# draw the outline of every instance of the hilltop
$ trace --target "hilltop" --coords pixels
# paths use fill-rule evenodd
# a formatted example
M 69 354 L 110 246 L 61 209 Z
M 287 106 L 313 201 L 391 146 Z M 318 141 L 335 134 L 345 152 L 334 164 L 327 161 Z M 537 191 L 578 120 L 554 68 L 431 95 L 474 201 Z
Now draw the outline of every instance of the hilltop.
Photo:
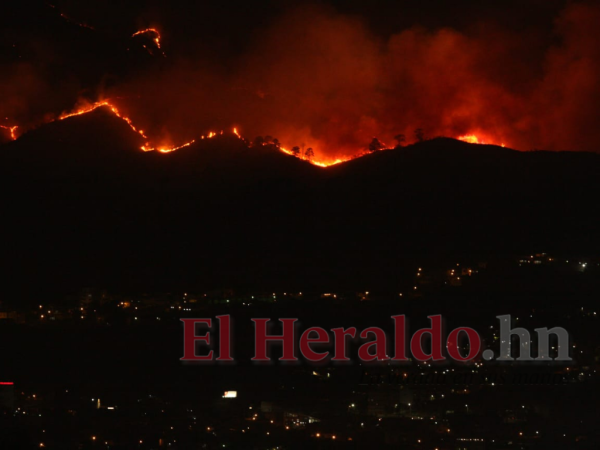
M 250 148 L 233 135 L 223 134 L 168 154 L 139 151 L 140 139 L 125 123 L 101 109 L 86 115 L 48 124 L 0 148 L 4 235 L 11 237 L 1 259 L 10 292 L 39 288 L 60 290 L 84 286 L 124 286 L 133 288 L 242 285 L 247 286 L 329 286 L 360 287 L 373 283 L 391 283 L 400 269 L 416 260 L 449 259 L 459 255 L 473 255 L 484 260 L 489 255 L 532 251 L 579 252 L 587 254 L 600 251 L 600 234 L 596 227 L 600 211 L 592 199 L 600 193 L 600 155 L 585 153 L 520 152 L 499 147 L 469 144 L 451 139 L 437 139 L 395 150 L 381 151 L 324 170 L 270 148 Z

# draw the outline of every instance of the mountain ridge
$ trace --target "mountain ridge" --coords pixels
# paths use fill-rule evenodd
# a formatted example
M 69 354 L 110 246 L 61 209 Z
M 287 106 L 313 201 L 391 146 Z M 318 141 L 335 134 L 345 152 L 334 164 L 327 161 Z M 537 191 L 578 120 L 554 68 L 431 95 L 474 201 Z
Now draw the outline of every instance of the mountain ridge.
M 465 257 L 484 260 L 493 256 L 541 251 L 588 254 L 600 253 L 599 207 L 591 200 L 600 194 L 600 155 L 584 153 L 520 152 L 504 148 L 471 144 L 449 139 L 436 139 L 394 150 L 380 151 L 330 168 L 321 168 L 268 147 L 249 148 L 233 134 L 202 140 L 173 153 L 141 152 L 138 139 L 123 121 L 101 110 L 39 128 L 0 148 L 0 178 L 6 242 L 0 265 L 7 278 L 4 295 L 36 296 L 37 289 L 59 293 L 86 286 L 143 289 L 186 289 L 201 286 L 249 286 L 271 289 L 275 286 L 298 289 L 337 287 L 365 288 L 371 285 L 395 285 L 398 273 L 418 260 L 442 261 Z

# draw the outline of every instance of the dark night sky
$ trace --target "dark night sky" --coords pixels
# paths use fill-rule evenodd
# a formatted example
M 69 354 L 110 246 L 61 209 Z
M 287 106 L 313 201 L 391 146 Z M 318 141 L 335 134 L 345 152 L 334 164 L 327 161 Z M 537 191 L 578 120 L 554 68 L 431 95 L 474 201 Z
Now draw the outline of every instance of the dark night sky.
M 215 49 L 223 50 L 225 58 L 244 49 L 261 29 L 276 23 L 279 17 L 287 11 L 312 5 L 321 5 L 333 9 L 341 14 L 360 17 L 374 33 L 387 36 L 417 25 L 432 29 L 449 27 L 464 31 L 474 28 L 482 22 L 490 22 L 500 27 L 519 31 L 537 29 L 551 32 L 552 20 L 567 3 L 563 0 L 491 1 L 463 0 L 459 1 L 429 0 L 419 2 L 402 0 L 377 0 L 368 2 L 359 0 L 302 1 L 297 0 L 240 2 L 234 1 L 132 1 L 128 2 L 106 1 L 77 2 L 68 0 L 55 3 L 59 8 L 67 14 L 103 29 L 126 33 L 132 30 L 149 26 L 160 26 L 164 31 L 165 37 L 176 51 L 194 55 L 200 50 Z

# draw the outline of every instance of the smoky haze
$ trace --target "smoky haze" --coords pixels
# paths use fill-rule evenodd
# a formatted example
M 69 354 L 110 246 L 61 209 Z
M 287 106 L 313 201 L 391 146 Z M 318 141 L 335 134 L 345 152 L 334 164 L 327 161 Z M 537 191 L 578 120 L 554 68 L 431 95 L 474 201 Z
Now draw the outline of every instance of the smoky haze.
M 247 139 L 261 134 L 277 137 L 285 147 L 300 146 L 313 147 L 319 160 L 330 161 L 361 153 L 375 136 L 388 146 L 396 145 L 395 135 L 404 134 L 408 143 L 414 141 L 414 130 L 422 127 L 427 137 L 477 135 L 480 140 L 523 150 L 539 149 L 597 151 L 600 147 L 600 129 L 595 125 L 600 113 L 600 31 L 600 5 L 576 2 L 550 10 L 530 1 L 531 20 L 523 16 L 519 27 L 482 12 L 445 26 L 442 9 L 434 23 L 409 23 L 400 10 L 396 26 L 382 23 L 380 28 L 372 16 L 361 11 L 327 5 L 301 5 L 291 2 L 244 19 L 244 10 L 229 21 L 226 15 L 214 16 L 212 26 L 207 25 L 211 17 L 200 18 L 197 25 L 206 27 L 202 40 L 192 33 L 185 45 L 177 25 L 178 17 L 189 30 L 191 18 L 184 12 L 165 14 L 163 22 L 159 8 L 141 5 L 129 22 L 121 15 L 112 22 L 106 10 L 100 12 L 94 23 L 94 13 L 65 4 L 71 18 L 77 14 L 96 29 L 77 30 L 97 41 L 106 37 L 107 49 L 96 50 L 102 59 L 111 48 L 125 47 L 147 52 L 151 60 L 122 68 L 98 64 L 93 70 L 77 68 L 92 56 L 63 51 L 68 39 L 45 41 L 42 34 L 27 36 L 15 30 L 4 38 L 6 48 L 14 40 L 27 50 L 17 59 L 10 49 L 0 77 L 0 124 L 33 126 L 82 102 L 111 98 L 158 144 L 176 145 L 212 130 L 230 129 L 235 125 Z M 150 26 L 160 30 L 166 58 L 153 49 L 150 39 L 129 37 L 133 32 Z

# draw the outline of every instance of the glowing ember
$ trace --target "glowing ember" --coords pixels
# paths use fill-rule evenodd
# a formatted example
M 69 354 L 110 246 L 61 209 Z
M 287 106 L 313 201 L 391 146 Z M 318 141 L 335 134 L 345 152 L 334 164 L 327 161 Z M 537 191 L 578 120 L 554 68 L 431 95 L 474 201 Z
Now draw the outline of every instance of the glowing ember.
M 59 13 L 60 17 L 66 21 L 70 23 L 72 23 L 83 28 L 87 28 L 93 30 L 95 29 L 91 26 L 87 24 L 79 22 L 62 13 Z M 51 8 L 56 10 L 57 8 L 55 5 L 51 4 L 47 4 L 47 6 L 51 7 Z
M 496 145 L 500 145 L 501 147 L 505 147 L 504 143 L 499 144 L 495 144 L 490 142 L 487 142 L 481 139 L 476 135 L 475 134 L 471 134 L 469 135 L 464 135 L 457 138 L 457 139 L 468 143 L 475 144 L 479 144 L 486 145 L 484 144 Z
M 166 147 L 158 148 L 153 148 L 147 147 L 150 144 L 146 143 L 146 145 L 140 148 L 144 151 L 157 151 L 161 153 L 169 153 L 191 145 L 196 141 L 194 140 L 179 146 L 167 148 Z
M 10 136 L 12 140 L 17 140 L 16 133 L 15 133 L 18 128 L 18 126 L 12 126 L 12 127 L 0 125 L 0 128 L 6 130 L 8 130 L 10 134 Z
M 148 28 L 148 29 L 141 30 L 136 32 L 132 35 L 132 37 L 136 37 L 136 36 L 148 34 L 154 37 L 152 39 L 156 46 L 161 52 L 163 56 L 166 56 L 164 52 L 162 52 L 161 45 L 161 38 L 160 34 L 157 29 L 152 28 Z
M 279 150 L 288 155 L 293 156 L 306 161 L 316 166 L 320 167 L 325 168 L 345 162 L 350 160 L 355 157 L 347 157 L 342 159 L 340 158 L 334 160 L 328 161 L 321 161 L 311 158 L 306 157 L 305 155 L 301 155 L 294 153 L 294 152 L 283 147 L 279 147 Z M 238 134 L 236 129 L 234 129 L 234 134 L 235 134 L 242 139 Z
M 57 120 L 63 120 L 71 117 L 76 116 L 82 115 L 93 111 L 101 107 L 105 106 L 109 108 L 113 114 L 124 121 L 129 125 L 132 130 L 139 134 L 143 137 L 147 139 L 147 136 L 145 135 L 143 130 L 139 130 L 133 125 L 132 121 L 128 117 L 124 116 L 119 112 L 117 108 L 106 101 L 98 102 L 87 108 L 75 111 L 76 112 L 61 115 Z
M 479 144 L 480 142 L 477 136 L 475 135 L 466 135 L 458 137 L 458 141 L 459 140 L 469 143 L 475 144 Z
M 80 109 L 74 112 L 61 115 L 57 120 L 63 120 L 71 117 L 83 115 L 93 111 L 101 107 L 107 107 L 114 115 L 127 123 L 132 130 L 144 138 L 148 139 L 143 130 L 137 128 L 129 117 L 122 115 L 116 107 L 107 101 L 101 101 L 103 102 L 98 102 L 86 108 Z M 190 145 L 196 141 L 194 140 L 181 145 L 172 147 L 151 148 L 149 143 L 147 143 L 141 147 L 141 150 L 146 151 L 158 151 L 162 153 L 168 153 Z M 211 132 L 209 138 L 217 134 L 212 132 Z
M 122 120 L 135 132 L 145 139 L 148 139 L 144 131 L 136 127 L 131 119 L 120 112 L 117 107 L 112 104 L 108 101 L 101 101 L 69 113 L 65 113 L 59 116 L 56 120 L 64 120 L 69 118 L 86 114 L 102 107 L 106 107 L 117 117 Z M 370 152 L 362 151 L 353 156 L 328 160 L 323 160 L 315 159 L 313 155 L 299 154 L 296 148 L 296 152 L 281 146 L 277 145 L 277 148 L 284 153 L 306 161 L 316 166 L 325 168 L 345 162 L 355 158 L 363 156 Z M 192 140 L 183 144 L 170 147 L 153 147 L 147 142 L 139 148 L 143 151 L 156 151 L 162 153 L 170 153 L 193 144 L 197 140 Z M 485 144 L 487 143 L 474 134 L 459 136 L 459 140 L 473 144 Z M 11 139 L 17 140 L 16 131 L 18 126 L 9 127 L 0 125 L 0 128 L 10 131 Z M 201 136 L 200 139 L 211 139 L 218 135 L 224 135 L 223 131 L 218 132 L 211 131 L 206 135 Z M 245 142 L 248 142 L 239 132 L 237 128 L 232 128 L 233 135 Z M 382 148 L 381 151 L 390 149 Z M 503 148 L 505 144 L 500 144 Z

